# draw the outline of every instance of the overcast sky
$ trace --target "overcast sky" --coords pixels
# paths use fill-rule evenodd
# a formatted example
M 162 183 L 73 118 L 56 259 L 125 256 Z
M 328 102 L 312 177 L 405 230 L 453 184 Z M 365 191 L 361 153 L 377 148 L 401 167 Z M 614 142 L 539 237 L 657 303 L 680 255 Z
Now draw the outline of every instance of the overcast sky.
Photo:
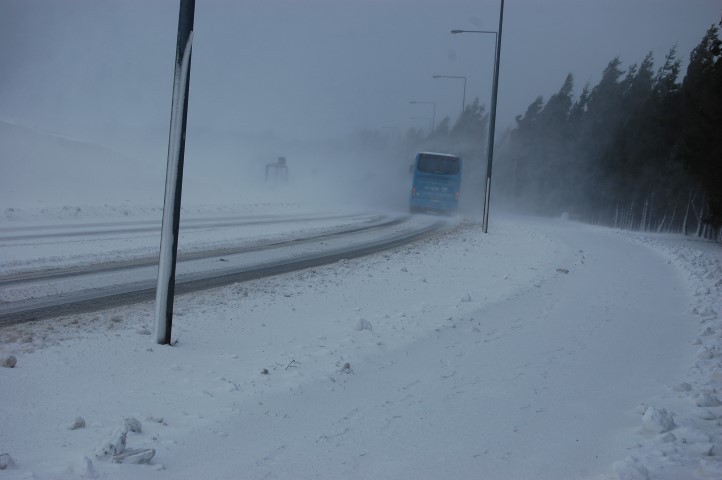
M 399 131 L 428 125 L 427 120 L 410 118 L 431 116 L 432 106 L 408 104 L 412 100 L 437 102 L 436 121 L 459 114 L 462 105 L 462 81 L 431 78 L 435 75 L 467 76 L 467 103 L 477 96 L 488 105 L 492 78 L 494 36 L 478 34 L 450 35 L 450 29 L 497 30 L 500 2 L 472 0 L 197 0 L 188 128 L 206 128 L 276 135 L 283 138 L 327 138 L 346 135 L 355 129 L 390 127 Z M 0 0 L 0 118 L 88 139 L 100 130 L 131 126 L 168 128 L 179 1 L 175 0 Z M 559 88 L 568 72 L 575 74 L 577 94 L 586 82 L 596 83 L 607 62 L 618 55 L 627 67 L 653 50 L 658 67 L 666 53 L 675 43 L 684 62 L 710 25 L 721 20 L 721 0 L 507 0 L 504 13 L 499 104 L 499 128 L 507 128 L 538 94 L 547 97 Z

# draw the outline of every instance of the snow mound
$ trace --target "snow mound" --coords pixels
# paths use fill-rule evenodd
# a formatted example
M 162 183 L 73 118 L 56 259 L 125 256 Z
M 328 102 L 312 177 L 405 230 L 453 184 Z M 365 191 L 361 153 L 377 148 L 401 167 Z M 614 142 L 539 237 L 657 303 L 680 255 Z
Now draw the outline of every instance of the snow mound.
M 667 263 L 676 266 L 687 286 L 690 302 L 686 310 L 693 316 L 682 316 L 682 321 L 694 321 L 702 326 L 690 344 L 698 349 L 692 353 L 693 362 L 688 371 L 686 378 L 669 389 L 670 393 L 655 399 L 656 404 L 663 402 L 668 409 L 674 409 L 674 417 L 664 409 L 647 409 L 643 418 L 643 427 L 639 434 L 648 434 L 634 446 L 636 452 L 632 462 L 628 459 L 614 467 L 620 478 L 722 478 L 722 465 L 717 452 L 722 441 L 722 432 L 719 427 L 722 416 L 718 409 L 722 404 L 718 393 L 722 387 L 722 375 L 719 370 L 722 353 L 722 323 L 718 314 L 722 309 L 722 254 L 718 244 L 681 236 L 622 233 L 633 240 L 656 250 L 667 258 Z M 638 474 L 636 467 L 644 468 L 644 475 Z M 652 432 L 665 434 L 661 436 L 648 435 Z M 674 428 L 674 434 L 668 433 Z
M 365 330 L 372 331 L 372 325 L 369 321 L 364 318 L 358 318 L 355 328 L 356 331 L 361 331 Z
M 128 430 L 126 425 L 124 424 L 120 427 L 115 428 L 103 443 L 97 448 L 95 453 L 96 457 L 100 459 L 109 457 L 120 454 L 125 450 L 126 446 Z
M 95 479 L 100 477 L 91 459 L 85 456 L 82 461 L 80 471 L 80 475 L 82 478 Z
M 71 430 L 76 430 L 81 428 L 85 428 L 86 424 L 85 420 L 81 417 L 79 415 L 74 421 L 68 428 Z
M 709 392 L 704 392 L 697 395 L 696 404 L 699 407 L 716 407 L 722 405 L 722 403 L 716 396 Z
M 148 464 L 155 454 L 155 449 L 132 449 L 130 450 L 126 450 L 120 454 L 112 457 L 112 462 L 115 463 L 138 464 Z
M 155 449 L 127 449 L 127 436 L 129 432 L 142 433 L 142 425 L 140 421 L 131 417 L 124 419 L 121 425 L 113 430 L 109 436 L 96 450 L 96 458 L 101 459 L 109 459 L 114 463 L 143 464 L 148 464 L 155 454 Z
M 139 433 L 143 432 L 142 431 L 142 425 L 140 421 L 134 418 L 130 417 L 124 419 L 124 423 L 127 428 L 130 432 Z
M 672 415 L 664 409 L 660 409 L 658 410 L 653 407 L 648 407 L 642 417 L 643 430 L 650 432 L 659 434 L 667 432 L 675 428 L 675 424 Z
M 0 358 L 0 367 L 9 368 L 13 368 L 17 365 L 17 360 L 15 356 L 11 355 L 8 356 Z
M 16 465 L 12 458 L 9 454 L 5 453 L 1 454 L 0 455 L 0 470 L 12 469 L 16 468 Z
M 617 462 L 613 465 L 613 469 L 619 480 L 649 480 L 650 478 L 649 471 L 642 465 L 641 465 L 637 459 L 630 457 L 622 461 Z

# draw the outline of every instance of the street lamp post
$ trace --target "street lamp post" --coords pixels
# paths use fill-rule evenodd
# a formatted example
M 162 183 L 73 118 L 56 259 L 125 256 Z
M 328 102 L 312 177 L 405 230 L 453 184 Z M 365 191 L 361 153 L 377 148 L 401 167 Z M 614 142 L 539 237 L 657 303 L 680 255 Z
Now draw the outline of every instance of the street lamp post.
M 433 133 L 435 126 L 435 120 L 436 102 L 426 101 L 413 101 L 413 100 L 408 103 L 413 104 L 429 104 L 433 106 L 432 121 L 432 130 L 431 128 L 432 133 Z
M 465 97 L 466 87 L 467 77 L 463 76 L 457 76 L 437 75 L 433 75 L 432 78 L 437 79 L 441 78 L 458 79 L 463 79 L 463 86 L 462 107 L 462 116 L 465 109 Z
M 490 195 L 491 180 L 493 157 L 495 126 L 498 88 L 499 66 L 503 19 L 504 0 L 501 0 L 499 20 L 499 27 L 497 32 L 490 31 L 456 30 L 451 31 L 452 34 L 465 33 L 478 33 L 487 34 L 491 33 L 496 35 L 495 50 L 494 75 L 493 81 L 491 105 L 491 115 L 490 119 L 487 158 L 487 174 L 483 218 L 483 232 L 488 233 L 488 222 Z

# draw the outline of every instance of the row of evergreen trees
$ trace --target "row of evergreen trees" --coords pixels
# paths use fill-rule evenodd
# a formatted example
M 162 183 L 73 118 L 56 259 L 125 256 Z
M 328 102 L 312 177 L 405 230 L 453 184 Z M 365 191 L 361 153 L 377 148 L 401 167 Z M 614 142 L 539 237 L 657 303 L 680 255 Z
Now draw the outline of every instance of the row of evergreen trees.
M 573 98 L 574 78 L 568 75 L 559 91 L 545 101 L 539 96 L 520 117 L 500 150 L 496 180 L 506 199 L 521 208 L 543 214 L 555 215 L 567 212 L 583 220 L 626 228 L 662 231 L 682 231 L 695 224 L 700 232 L 716 236 L 722 223 L 722 43 L 717 25 L 713 25 L 706 33 L 700 44 L 692 51 L 684 79 L 680 82 L 680 60 L 674 47 L 667 55 L 662 66 L 655 70 L 652 54 L 623 71 L 620 58 L 613 59 L 604 70 L 600 81 L 595 87 L 585 86 L 578 98 Z
M 489 116 L 484 105 L 477 98 L 469 105 L 465 106 L 464 110 L 452 127 L 450 117 L 444 117 L 436 126 L 434 130 L 425 135 L 422 130 L 411 128 L 403 139 L 403 147 L 408 152 L 423 150 L 454 153 L 477 164 L 486 140 L 486 133 L 488 129 Z
M 681 231 L 693 228 L 718 236 L 722 220 L 722 47 L 718 26 L 713 25 L 692 53 L 684 78 L 680 83 L 681 61 L 674 47 L 656 70 L 653 55 L 649 54 L 639 63 L 623 69 L 619 57 L 609 61 L 597 86 L 586 85 L 578 97 L 574 98 L 574 77 L 568 75 L 559 91 L 546 100 L 537 96 L 524 114 L 517 117 L 515 127 L 503 135 L 495 156 L 494 189 L 497 205 L 511 205 L 523 210 L 546 215 L 568 214 L 582 220 L 627 228 L 662 231 Z M 428 136 L 412 128 L 404 137 L 399 154 L 408 159 L 419 149 L 456 153 L 465 158 L 465 175 L 481 188 L 486 164 L 486 136 L 489 118 L 485 108 L 476 98 L 451 127 L 449 118 L 444 118 Z

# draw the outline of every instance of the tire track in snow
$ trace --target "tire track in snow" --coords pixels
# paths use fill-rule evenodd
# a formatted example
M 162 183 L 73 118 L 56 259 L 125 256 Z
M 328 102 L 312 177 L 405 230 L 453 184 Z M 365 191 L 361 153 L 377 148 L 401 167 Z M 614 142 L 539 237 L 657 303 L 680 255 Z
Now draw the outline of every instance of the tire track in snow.
M 176 280 L 176 295 L 180 295 L 293 271 L 334 263 L 344 259 L 356 258 L 399 246 L 422 238 L 433 233 L 442 227 L 445 222 L 439 220 L 420 226 L 411 226 L 408 230 L 372 241 L 350 247 L 329 247 L 319 253 L 302 255 L 252 266 L 208 274 L 204 273 L 190 275 Z M 0 327 L 24 322 L 94 311 L 152 300 L 155 296 L 156 285 L 154 281 L 127 283 L 106 288 L 90 290 L 71 295 L 64 294 L 47 297 L 43 299 L 0 305 Z M 342 233 L 331 234 L 328 238 L 338 238 L 365 230 L 377 229 L 382 230 L 403 224 L 408 221 L 409 216 L 364 229 L 358 227 Z M 264 249 L 277 248 L 279 245 L 268 245 Z M 306 242 L 318 241 L 318 238 Z

